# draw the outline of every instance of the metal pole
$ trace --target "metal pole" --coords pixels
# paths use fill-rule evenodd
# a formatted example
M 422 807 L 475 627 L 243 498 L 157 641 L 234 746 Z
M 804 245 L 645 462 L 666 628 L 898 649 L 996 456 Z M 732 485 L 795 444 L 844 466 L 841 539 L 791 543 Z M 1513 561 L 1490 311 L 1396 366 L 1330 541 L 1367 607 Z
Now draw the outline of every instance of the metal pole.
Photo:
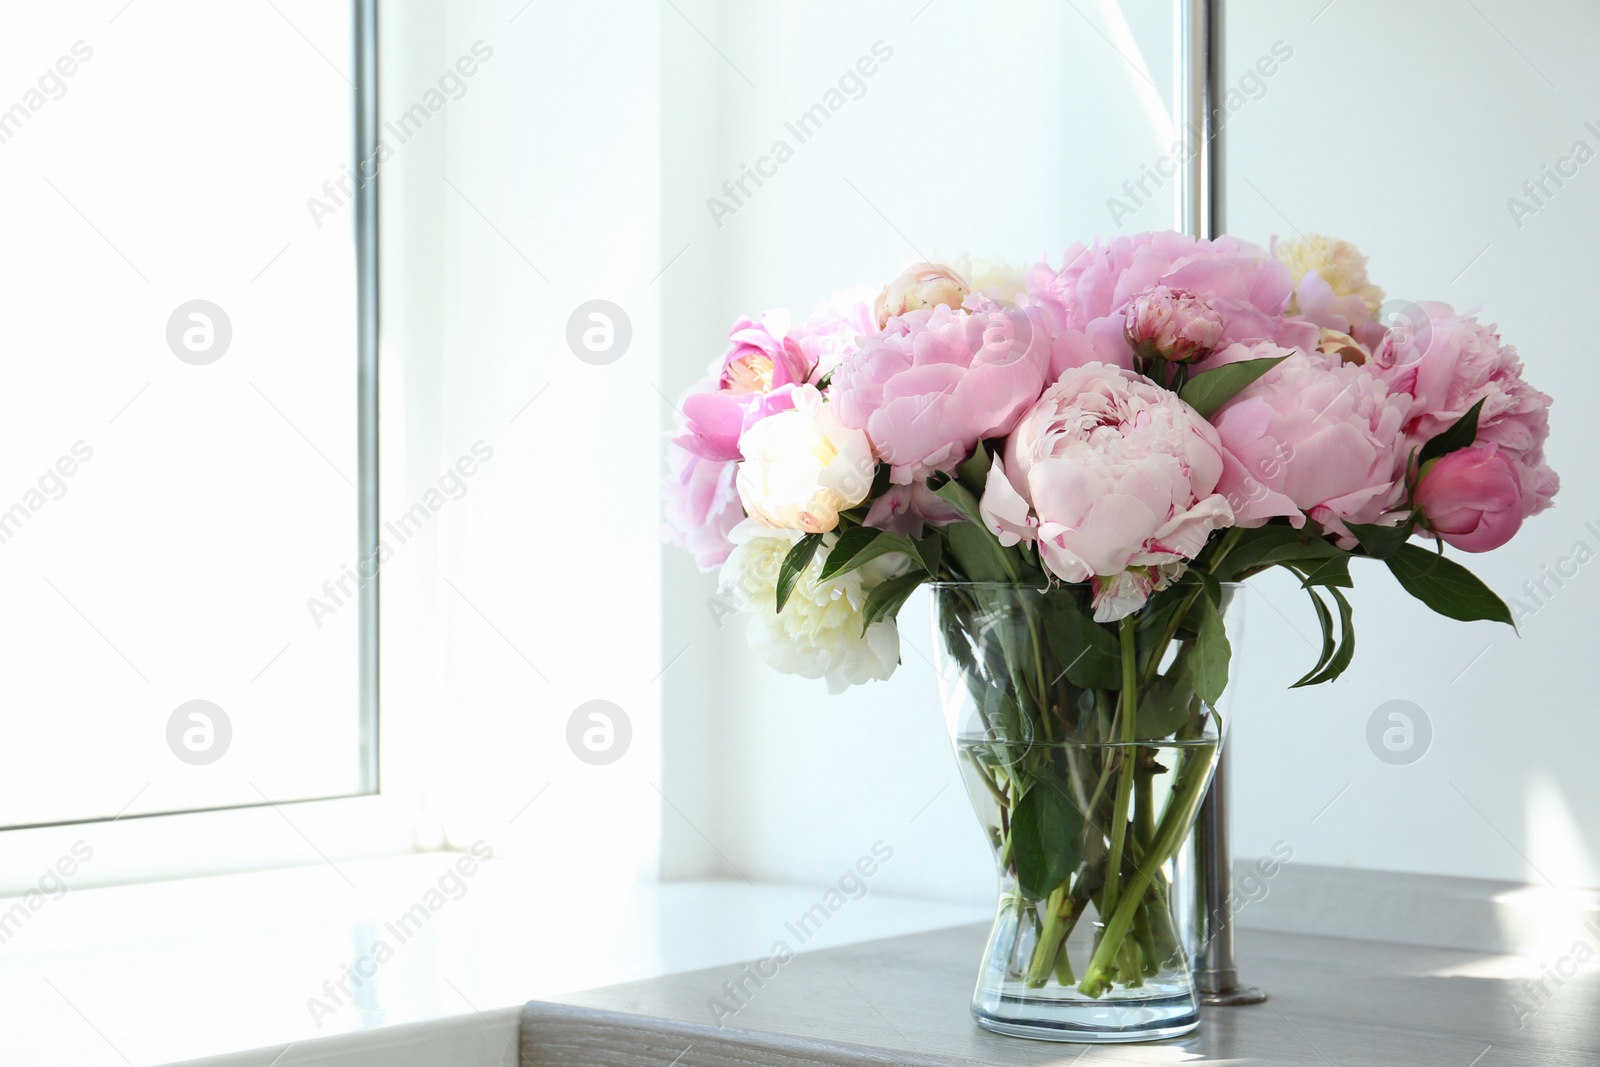
M 1184 233 L 1203 238 L 1219 236 L 1223 229 L 1220 192 L 1221 162 L 1216 117 L 1221 114 L 1222 58 L 1222 0 L 1178 0 L 1178 36 L 1177 91 L 1180 138 L 1183 148 L 1179 187 L 1181 223 Z
M 1214 238 L 1223 234 L 1222 200 L 1223 156 L 1217 119 L 1221 114 L 1221 88 L 1225 83 L 1223 65 L 1223 0 L 1178 0 L 1178 112 L 1183 147 L 1179 212 L 1184 232 L 1200 238 Z M 1204 1005 L 1238 1005 L 1265 1002 L 1267 994 L 1238 980 L 1229 903 L 1232 893 L 1231 858 L 1228 812 L 1228 745 L 1224 743 L 1215 776 L 1204 802 L 1195 834 L 1195 867 L 1201 884 L 1202 908 L 1196 927 L 1200 941 L 1194 962 L 1196 983 Z

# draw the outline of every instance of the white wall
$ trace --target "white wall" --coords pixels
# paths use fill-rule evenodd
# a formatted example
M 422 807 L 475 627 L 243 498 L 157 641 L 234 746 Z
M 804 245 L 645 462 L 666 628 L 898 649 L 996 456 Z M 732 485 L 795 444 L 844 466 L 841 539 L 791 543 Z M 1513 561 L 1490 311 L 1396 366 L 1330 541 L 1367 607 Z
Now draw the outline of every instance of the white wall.
M 1583 542 L 1600 551 L 1600 486 L 1589 463 L 1600 437 L 1583 399 L 1600 384 L 1585 316 L 1594 306 L 1593 242 L 1600 229 L 1600 163 L 1591 162 L 1518 228 L 1506 202 L 1581 139 L 1599 151 L 1599 78 L 1587 49 L 1600 35 L 1600 8 L 1581 2 L 1443 4 L 1343 0 L 1310 24 L 1320 2 L 1273 4 L 1252 0 L 1232 5 L 1230 49 L 1240 61 L 1277 37 L 1294 43 L 1296 58 L 1232 129 L 1229 225 L 1236 233 L 1292 235 L 1295 227 L 1346 236 L 1370 254 L 1372 275 L 1393 294 L 1479 308 L 1519 348 L 1531 380 L 1556 397 L 1548 455 L 1564 482 L 1554 509 L 1531 521 L 1508 547 L 1469 562 L 1500 594 L 1534 604 L 1520 589 Z M 1244 686 L 1238 694 L 1236 823 L 1241 850 L 1261 852 L 1282 837 L 1308 862 L 1590 886 L 1600 884 L 1600 797 L 1590 785 L 1600 729 L 1585 669 L 1600 629 L 1594 614 L 1600 576 L 1585 566 L 1514 633 L 1487 623 L 1464 625 L 1430 615 L 1371 566 L 1359 567 L 1356 607 L 1360 645 L 1354 668 L 1335 686 L 1284 693 L 1311 654 L 1273 608 L 1311 635 L 1297 592 L 1281 580 L 1257 584 Z M 1433 741 L 1424 758 L 1408 766 L 1387 766 L 1367 749 L 1365 723 L 1380 703 L 1398 699 L 1417 703 L 1432 721 Z
M 801 314 L 837 288 L 887 280 L 906 260 L 973 250 L 1029 262 L 1059 256 L 1072 237 L 1110 231 L 1105 198 L 1164 154 L 1171 25 L 1155 4 L 1128 31 L 1092 4 L 1010 3 L 980 22 L 954 4 L 911 2 L 867 6 L 834 1 L 799 4 L 678 3 L 687 16 L 749 79 L 750 85 L 678 14 L 665 14 L 664 250 L 691 249 L 664 278 L 667 372 L 674 398 L 726 347 L 726 330 L 737 315 L 787 305 Z M 719 631 L 706 604 L 716 585 L 669 548 L 664 657 L 688 650 L 666 678 L 667 778 L 686 819 L 667 813 L 664 871 L 668 877 L 718 873 L 792 882 L 831 878 L 880 838 L 897 851 L 874 885 L 929 897 L 987 899 L 992 893 L 989 861 L 957 776 L 932 683 L 926 600 L 918 596 L 902 612 L 903 665 L 894 678 L 829 699 L 823 684 L 777 675 L 748 654 L 736 619 Z M 847 104 L 733 215 L 715 226 L 704 202 L 785 133 L 783 123 L 805 111 L 880 39 L 894 54 Z M 1163 193 L 1126 226 L 1170 227 L 1172 199 Z M 1097 30 L 1152 68 L 1146 82 Z
M 1165 4 L 1127 4 L 1131 44 L 1105 5 L 1007 4 L 979 22 L 955 3 L 684 3 L 664 18 L 663 250 L 691 249 L 663 279 L 667 393 L 676 396 L 720 350 L 733 317 L 779 304 L 804 309 L 836 286 L 888 278 L 906 256 L 971 250 L 1057 258 L 1070 240 L 1117 233 L 1106 202 L 1167 150 L 1151 101 L 1170 107 L 1171 16 Z M 1566 479 L 1556 509 L 1532 522 L 1515 544 L 1471 564 L 1507 596 L 1582 540 L 1600 550 L 1600 499 L 1579 458 L 1594 453 L 1596 426 L 1580 414 L 1580 395 L 1596 381 L 1583 314 L 1593 305 L 1587 247 L 1600 220 L 1600 163 L 1592 163 L 1535 216 L 1514 227 L 1504 200 L 1581 137 L 1598 149 L 1595 71 L 1581 50 L 1600 33 L 1600 12 L 1582 3 L 1407 3 L 1239 0 L 1230 5 L 1229 67 L 1235 82 L 1279 40 L 1294 53 L 1230 119 L 1230 229 L 1254 240 L 1316 230 L 1352 239 L 1371 255 L 1374 277 L 1396 295 L 1483 306 L 1524 354 L 1532 380 L 1557 395 L 1550 458 Z M 1353 670 L 1335 686 L 1286 692 L 1314 656 L 1296 635 L 1316 626 L 1294 589 L 1272 576 L 1257 581 L 1236 689 L 1235 810 L 1238 853 L 1263 854 L 1282 838 L 1301 862 L 1600 885 L 1600 797 L 1585 787 L 1599 729 L 1581 668 L 1595 634 L 1593 568 L 1586 568 L 1514 634 L 1437 618 L 1397 592 L 1383 571 L 1361 566 L 1356 601 L 1360 650 Z M 954 770 L 931 684 L 925 601 L 915 598 L 902 614 L 903 666 L 894 679 L 829 699 L 822 685 L 775 675 L 746 653 L 736 626 L 717 631 L 704 604 L 714 585 L 668 549 L 663 656 L 688 649 L 666 678 L 667 778 L 688 820 L 666 813 L 666 875 L 718 872 L 801 882 L 829 877 L 878 837 L 897 847 L 882 884 L 932 897 L 985 899 L 992 891 L 986 855 Z M 894 59 L 736 215 L 714 228 L 702 203 L 879 38 L 895 47 Z M 1381 763 L 1365 742 L 1368 716 L 1391 698 L 1416 702 L 1434 725 L 1431 750 L 1409 767 Z M 1123 232 L 1174 225 L 1165 197 L 1121 222 Z M 1122 56 L 1142 55 L 1159 93 Z
M 403 510 L 480 441 L 494 452 L 469 480 L 467 494 L 441 511 L 426 539 L 400 549 L 385 571 L 385 709 L 418 706 L 431 729 L 417 754 L 438 834 L 459 846 L 483 837 L 502 854 L 525 852 L 547 861 L 553 873 L 603 884 L 656 874 L 659 835 L 661 575 L 655 446 L 660 434 L 658 290 L 651 283 L 660 270 L 659 38 L 656 6 L 623 0 L 572 7 L 544 4 L 412 0 L 383 4 L 380 20 L 404 43 L 389 54 L 404 69 L 388 73 L 382 119 L 405 110 L 479 42 L 493 52 L 417 138 L 398 150 L 386 170 L 385 434 L 390 456 L 406 457 L 386 475 L 384 516 Z M 580 359 L 567 343 L 567 321 L 580 304 L 598 298 L 619 304 L 632 324 L 633 342 L 617 361 L 600 366 Z M 608 766 L 582 763 L 568 745 L 569 716 L 592 699 L 614 702 L 632 725 L 627 752 Z

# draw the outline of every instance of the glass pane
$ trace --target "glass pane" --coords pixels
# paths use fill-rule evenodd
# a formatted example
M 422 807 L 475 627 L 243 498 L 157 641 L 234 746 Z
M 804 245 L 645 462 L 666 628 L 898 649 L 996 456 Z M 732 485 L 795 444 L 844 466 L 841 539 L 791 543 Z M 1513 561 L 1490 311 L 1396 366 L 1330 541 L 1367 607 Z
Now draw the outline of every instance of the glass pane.
M 350 793 L 359 787 L 357 611 L 350 594 L 357 546 L 356 300 L 351 198 L 338 188 L 352 154 L 351 5 L 302 0 L 250 5 L 167 0 L 115 5 L 12 5 L 0 17 L 0 67 L 13 73 L 0 105 L 0 194 L 8 205 L 0 278 L 5 304 L 0 424 L 0 644 L 7 660 L 6 743 L 0 747 L 0 826 Z M 311 596 L 330 608 L 313 617 Z

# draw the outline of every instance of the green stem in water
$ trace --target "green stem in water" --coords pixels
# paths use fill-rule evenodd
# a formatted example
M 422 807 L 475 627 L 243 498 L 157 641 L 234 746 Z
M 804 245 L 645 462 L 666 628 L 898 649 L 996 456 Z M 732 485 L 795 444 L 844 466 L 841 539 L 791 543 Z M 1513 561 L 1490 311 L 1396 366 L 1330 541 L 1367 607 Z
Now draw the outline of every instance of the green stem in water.
M 1143 969 L 1136 937 L 1125 937 L 1118 954 L 1118 968 L 1125 988 L 1135 988 L 1143 985 Z
M 1046 906 L 1046 918 L 1028 968 L 1026 980 L 1030 988 L 1042 987 L 1056 966 L 1057 955 L 1062 951 L 1062 943 L 1071 927 L 1069 917 L 1073 910 L 1071 899 L 1068 895 L 1068 881 L 1064 881 L 1049 894 Z
M 1156 832 L 1151 848 L 1144 853 L 1126 892 L 1114 906 L 1102 910 L 1102 916 L 1108 916 L 1101 939 L 1078 986 L 1080 992 L 1089 997 L 1102 996 L 1110 988 L 1110 976 L 1119 946 L 1128 934 L 1137 910 L 1155 874 L 1180 845 L 1181 832 L 1199 802 L 1201 791 L 1207 780 L 1202 758 L 1196 754 L 1187 759 L 1182 774 L 1183 781 L 1175 790 Z
M 1140 748 L 1140 766 L 1136 768 L 1135 817 L 1135 827 L 1136 837 L 1142 850 L 1147 852 L 1154 836 L 1155 824 L 1153 788 L 1154 767 L 1147 765 L 1154 762 L 1154 749 Z
M 1123 687 L 1118 715 L 1122 746 L 1119 750 L 1120 765 L 1111 830 L 1111 837 L 1101 915 L 1111 914 L 1117 904 L 1134 776 L 1137 702 L 1138 704 L 1136 622 L 1132 616 L 1125 616 L 1119 623 L 1119 631 Z

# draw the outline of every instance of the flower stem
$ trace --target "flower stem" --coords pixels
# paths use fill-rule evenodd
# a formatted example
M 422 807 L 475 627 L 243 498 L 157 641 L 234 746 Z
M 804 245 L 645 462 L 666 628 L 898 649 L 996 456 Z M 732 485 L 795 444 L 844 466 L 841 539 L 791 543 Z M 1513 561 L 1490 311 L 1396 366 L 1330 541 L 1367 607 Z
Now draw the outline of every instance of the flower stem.
M 1133 787 L 1137 751 L 1135 747 L 1138 693 L 1137 676 L 1136 622 L 1130 615 L 1119 621 L 1119 631 L 1123 687 L 1118 715 L 1122 746 L 1118 749 L 1119 769 L 1104 890 L 1102 914 L 1110 914 L 1116 907 L 1119 897 L 1119 888 Z
M 1073 910 L 1073 903 L 1068 893 L 1069 882 L 1065 880 L 1050 893 L 1046 905 L 1046 917 L 1034 952 L 1030 960 L 1026 981 L 1030 988 L 1043 987 L 1053 970 L 1058 971 L 1057 956 L 1064 953 L 1062 943 L 1073 925 L 1069 920 Z M 1066 972 L 1070 974 L 1070 965 Z
M 1180 836 L 1199 801 L 1201 792 L 1208 779 L 1203 756 L 1196 753 L 1188 756 L 1181 774 L 1182 782 L 1175 789 L 1156 831 L 1151 847 L 1143 854 L 1127 889 L 1113 909 L 1109 906 L 1102 911 L 1106 924 L 1100 941 L 1078 986 L 1080 993 L 1092 997 L 1103 995 L 1110 987 L 1110 975 L 1121 943 L 1127 935 L 1143 898 L 1155 875 L 1181 843 Z

